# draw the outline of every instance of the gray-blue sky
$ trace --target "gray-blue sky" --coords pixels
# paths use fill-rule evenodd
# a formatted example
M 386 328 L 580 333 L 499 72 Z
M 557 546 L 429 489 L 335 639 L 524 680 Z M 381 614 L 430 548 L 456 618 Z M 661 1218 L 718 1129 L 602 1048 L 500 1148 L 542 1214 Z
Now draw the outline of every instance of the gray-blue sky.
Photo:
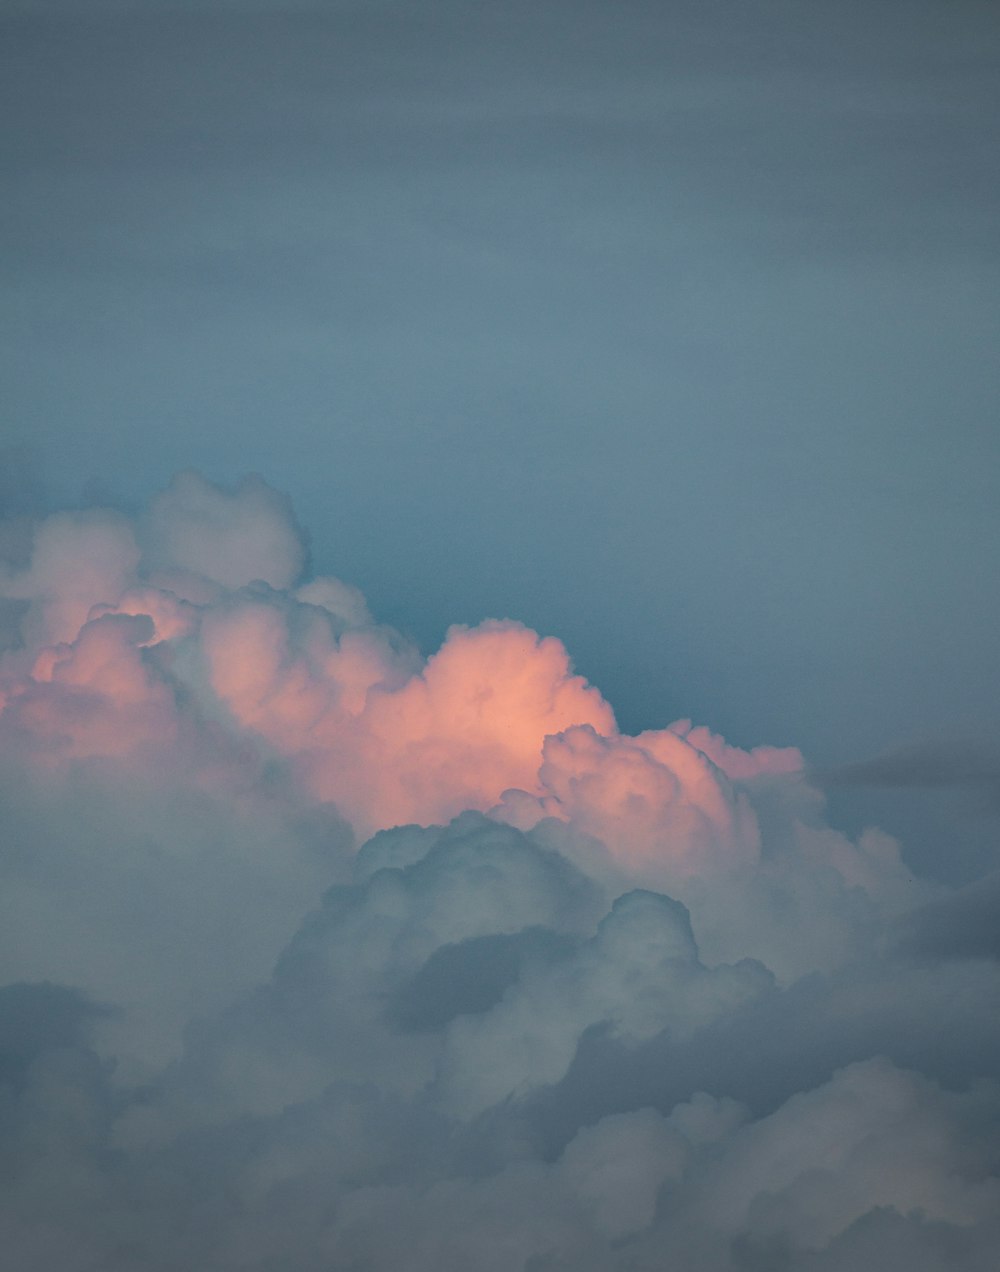
M 1000 21 L 990 3 L 502 3 L 492 4 L 7 4 L 2 21 L 6 431 L 35 447 L 52 503 L 96 492 L 133 503 L 187 465 L 223 480 L 254 469 L 293 496 L 319 566 L 361 584 L 377 613 L 434 646 L 448 623 L 508 614 L 561 637 L 630 729 L 690 714 L 742 743 L 798 743 L 818 765 L 854 760 L 917 737 L 995 732 L 1000 514 L 998 183 Z M 893 828 L 917 831 L 913 815 L 884 807 Z M 933 800 L 934 835 L 952 817 Z

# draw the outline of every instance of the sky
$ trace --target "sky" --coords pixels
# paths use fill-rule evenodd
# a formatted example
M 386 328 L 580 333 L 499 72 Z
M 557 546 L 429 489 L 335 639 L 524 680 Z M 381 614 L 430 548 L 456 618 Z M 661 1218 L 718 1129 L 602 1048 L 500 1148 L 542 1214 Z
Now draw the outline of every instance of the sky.
M 7 1144 L 0 1230 L 20 1272 L 436 1268 L 829 1272 L 867 1266 L 985 1272 L 998 1239 L 1000 736 L 995 636 L 1000 620 L 1000 253 L 1000 17 L 978 0 L 781 0 L 294 3 L 290 0 L 6 0 L 0 10 L 3 427 L 0 437 L 0 912 L 0 1122 Z

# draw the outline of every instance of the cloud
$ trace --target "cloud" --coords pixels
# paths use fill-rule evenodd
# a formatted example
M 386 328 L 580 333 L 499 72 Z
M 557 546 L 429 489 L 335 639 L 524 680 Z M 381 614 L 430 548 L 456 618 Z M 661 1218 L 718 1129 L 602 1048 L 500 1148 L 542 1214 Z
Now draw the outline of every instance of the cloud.
M 37 1058 L 48 1051 L 66 1049 L 88 1044 L 93 1031 L 95 1023 L 108 1015 L 108 1010 L 89 1000 L 78 990 L 48 983 L 28 984 L 15 982 L 0 989 L 0 1080 L 11 1089 L 22 1089 Z
M 488 809 L 509 785 L 537 786 L 544 738 L 574 724 L 594 722 L 606 729 L 614 729 L 613 714 L 598 692 L 572 673 L 566 649 L 554 638 L 541 638 L 515 622 L 487 622 L 474 629 L 451 628 L 441 649 L 421 666 L 393 634 L 371 628 L 344 631 L 338 638 L 325 606 L 303 612 L 302 603 L 250 598 L 207 615 L 202 650 L 208 684 L 239 725 L 253 730 L 293 762 L 311 791 L 321 798 L 334 800 L 364 832 L 404 822 L 446 820 L 466 808 Z
M 925 742 L 897 749 L 875 758 L 816 773 L 815 780 L 828 787 L 870 787 L 891 789 L 924 788 L 963 788 L 981 793 L 987 806 L 996 808 L 1000 802 L 1000 760 L 990 747 L 966 742 Z
M 905 915 L 902 925 L 902 942 L 904 947 L 916 954 L 934 958 L 986 958 L 1000 960 L 1000 873 L 993 873 Z
M 848 765 L 819 774 L 828 785 L 901 787 L 910 786 L 933 786 L 996 781 L 997 777 L 997 764 L 971 746 L 951 746 L 935 743 L 923 743 L 895 750 L 877 758 Z
M 591 938 L 570 957 L 535 969 L 507 990 L 501 1002 L 487 1014 L 458 1018 L 448 1030 L 439 1083 L 445 1105 L 468 1117 L 512 1096 L 523 1097 L 534 1088 L 558 1082 L 567 1072 L 583 1035 L 592 1027 L 603 1027 L 630 1044 L 667 1032 L 679 1039 L 768 989 L 773 979 L 763 966 L 752 963 L 708 969 L 700 963 L 687 912 L 680 904 L 657 893 L 637 891 L 620 896 Z
M 960 1229 L 990 1225 L 995 1218 L 1000 1182 L 989 1174 L 989 1137 L 969 1137 L 966 1128 L 982 1117 L 995 1131 L 998 1108 L 996 1090 L 959 1097 L 883 1060 L 875 1059 L 842 1069 L 820 1088 L 793 1096 L 770 1116 L 741 1125 L 693 1162 L 679 1185 L 667 1191 L 657 1225 L 660 1250 L 705 1266 L 728 1266 L 724 1249 L 756 1250 L 793 1266 L 807 1252 L 824 1250 L 861 1218 L 883 1209 Z
M 74 640 L 93 606 L 116 601 L 134 575 L 140 556 L 131 524 L 125 517 L 108 510 L 88 510 L 81 512 L 58 513 L 42 520 L 33 531 L 30 565 L 23 569 L 7 568 L 0 576 L 0 591 L 6 598 L 30 602 L 23 629 L 24 641 L 34 647 Z
M 705 754 L 670 730 L 642 734 L 638 738 L 606 737 L 587 724 L 568 729 L 546 739 L 538 777 L 545 793 L 535 802 L 521 792 L 504 793 L 510 816 L 522 824 L 553 815 L 569 822 L 582 833 L 600 839 L 615 859 L 634 864 L 663 865 L 679 876 L 702 873 L 716 865 L 731 866 L 756 859 L 759 851 L 758 828 L 748 800 L 735 792 L 724 774 Z
M 256 476 L 245 477 L 232 492 L 222 489 L 190 470 L 175 476 L 167 488 L 150 502 L 143 528 L 147 568 L 155 572 L 181 571 L 199 575 L 232 590 L 260 580 L 278 589 L 290 587 L 300 576 L 305 560 L 304 544 L 289 501 Z
M 287 500 L 255 477 L 226 489 L 186 472 L 134 516 L 103 509 L 18 517 L 0 579 L 10 637 L 0 658 L 0 966 L 0 1155 L 9 1187 L 0 1203 L 0 1238 L 13 1268 L 310 1272 L 327 1267 L 605 1272 L 677 1267 L 835 1272 L 862 1265 L 985 1272 L 996 1243 L 1000 960 L 995 956 L 996 875 L 957 890 L 913 876 L 893 839 L 872 827 L 853 839 L 829 824 L 822 794 L 795 748 L 738 749 L 689 720 L 628 737 L 599 691 L 575 672 L 563 643 L 504 618 L 453 628 L 430 657 L 374 618 L 353 584 L 308 574 L 305 541 Z M 987 769 L 924 753 L 849 780 L 979 780 Z

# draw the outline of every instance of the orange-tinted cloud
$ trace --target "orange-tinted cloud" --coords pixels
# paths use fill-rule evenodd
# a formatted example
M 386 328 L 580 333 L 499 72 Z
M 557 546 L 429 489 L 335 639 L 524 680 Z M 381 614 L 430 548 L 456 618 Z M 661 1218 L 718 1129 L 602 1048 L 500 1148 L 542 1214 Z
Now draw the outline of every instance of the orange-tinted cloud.
M 178 732 L 176 698 L 180 693 L 191 728 L 224 728 L 233 738 L 283 762 L 312 798 L 335 803 L 360 835 L 406 822 L 443 823 L 464 809 L 486 810 L 523 827 L 550 816 L 603 843 L 620 864 L 642 869 L 665 863 L 676 876 L 755 860 L 759 840 L 755 817 L 739 784 L 800 767 L 798 752 L 764 748 L 744 753 L 687 721 L 631 739 L 619 734 L 611 707 L 572 667 L 564 645 L 508 620 L 450 629 L 440 650 L 424 662 L 395 632 L 374 624 L 358 590 L 335 579 L 317 578 L 293 590 L 304 560 L 302 540 L 286 500 L 254 477 L 227 491 L 189 472 L 176 477 L 135 524 L 113 511 L 61 514 L 38 525 L 30 565 L 3 577 L 3 591 L 29 603 L 24 635 L 30 651 L 6 662 L 7 723 L 25 731 L 37 751 L 66 757 L 125 756 L 147 747 L 191 746 L 191 731 Z
M 296 760 L 307 784 L 318 798 L 334 800 L 357 826 L 366 830 L 412 821 L 428 823 L 446 820 L 466 808 L 488 809 L 511 784 L 536 790 L 545 737 L 578 723 L 613 732 L 614 714 L 597 691 L 573 673 L 563 644 L 510 622 L 488 622 L 474 629 L 452 628 L 442 648 L 415 674 L 408 674 L 413 655 L 398 650 L 379 629 L 350 631 L 337 638 L 321 613 L 293 614 L 299 628 L 292 637 L 289 614 L 266 602 L 248 602 L 206 617 L 202 645 L 210 685 L 240 723 L 258 732 L 281 753 Z
M 530 798 L 523 792 L 507 792 L 496 814 L 525 829 L 547 816 L 569 823 L 575 830 L 600 840 L 620 864 L 644 869 L 661 865 L 680 877 L 718 866 L 743 865 L 755 859 L 759 848 L 759 832 L 749 801 L 705 754 L 673 730 L 646 732 L 634 738 L 615 734 L 603 737 L 591 727 L 577 727 L 547 739 L 539 777 L 543 792 L 539 798 Z
M 171 689 L 143 659 L 142 647 L 150 642 L 155 627 L 147 615 L 105 614 L 85 624 L 74 642 L 46 648 L 38 655 L 30 677 L 13 688 L 2 718 L 6 727 L 18 730 L 29 751 L 50 762 L 62 758 L 140 758 L 141 752 L 165 749 L 177 741 L 177 719 Z

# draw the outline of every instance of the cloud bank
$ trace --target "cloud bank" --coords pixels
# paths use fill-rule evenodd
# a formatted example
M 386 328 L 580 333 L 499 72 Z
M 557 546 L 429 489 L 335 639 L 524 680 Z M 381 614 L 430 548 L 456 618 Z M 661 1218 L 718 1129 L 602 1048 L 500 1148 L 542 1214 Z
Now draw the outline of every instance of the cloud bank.
M 88 1270 L 532 1269 L 789 1269 L 988 1269 L 1000 1238 L 1000 972 L 996 876 L 955 891 L 913 876 L 894 841 L 874 828 L 853 840 L 826 823 L 823 798 L 794 748 L 737 749 L 689 720 L 626 737 L 600 692 L 575 673 L 564 645 L 505 618 L 452 629 L 430 658 L 374 617 L 353 585 L 308 574 L 305 542 L 288 500 L 255 476 L 225 490 L 187 471 L 134 516 L 99 508 L 55 513 L 0 535 L 5 648 L 0 660 L 0 775 L 3 889 L 0 898 L 0 1111 L 4 1176 L 0 1230 L 10 1268 Z

